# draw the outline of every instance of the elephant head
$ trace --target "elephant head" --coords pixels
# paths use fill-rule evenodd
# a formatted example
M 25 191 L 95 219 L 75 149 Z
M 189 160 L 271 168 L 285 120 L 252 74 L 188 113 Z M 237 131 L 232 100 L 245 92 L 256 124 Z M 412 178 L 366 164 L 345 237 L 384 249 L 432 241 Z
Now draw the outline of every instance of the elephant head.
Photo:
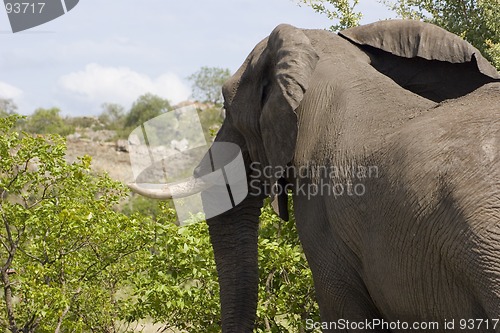
M 395 21 L 390 24 L 344 31 L 341 35 L 350 41 L 324 31 L 311 32 L 286 25 L 277 26 L 270 35 L 256 46 L 236 73 L 224 84 L 223 91 L 226 113 L 226 118 L 214 142 L 231 142 L 241 147 L 249 179 L 256 173 L 260 175 L 258 186 L 253 186 L 244 200 L 229 211 L 207 220 L 216 261 L 221 292 L 222 322 L 223 332 L 252 332 L 254 324 L 257 302 L 258 277 L 257 250 L 258 221 L 265 194 L 272 194 L 271 185 L 280 180 L 276 172 L 260 172 L 264 168 L 274 170 L 293 163 L 300 123 L 297 112 L 315 78 L 319 75 L 319 63 L 333 55 L 337 56 L 364 55 L 359 57 L 360 62 L 370 63 L 380 75 L 386 74 L 402 86 L 401 91 L 412 90 L 416 93 L 439 100 L 450 97 L 449 92 L 440 90 L 441 85 L 433 83 L 446 76 L 446 71 L 427 77 L 430 86 L 412 80 L 420 70 L 413 68 L 411 61 L 415 61 L 427 71 L 425 61 L 434 62 L 432 66 L 446 65 L 456 62 L 467 67 L 464 76 L 470 71 L 476 73 L 476 79 L 459 92 L 452 92 L 460 95 L 492 80 L 493 73 L 479 53 L 450 33 L 438 34 L 435 41 L 429 47 L 440 46 L 435 53 L 425 49 L 426 38 L 433 41 L 431 34 L 441 29 L 421 23 L 407 23 L 414 28 L 409 29 L 405 21 Z M 149 197 L 168 198 L 174 195 L 178 197 L 201 191 L 205 208 L 209 206 L 214 199 L 206 185 L 196 177 L 191 181 L 163 191 L 151 192 L 132 186 L 133 190 Z M 326 50 L 328 44 L 322 42 L 322 38 L 336 39 L 338 44 L 350 49 Z M 207 155 L 196 172 L 198 176 L 209 172 L 210 159 Z M 285 205 L 282 201 L 278 209 L 280 215 L 286 217 Z M 392 60 L 397 63 L 395 68 L 389 66 Z M 222 166 L 228 161 L 219 161 Z
M 318 56 L 308 39 L 302 31 L 287 25 L 279 25 L 268 38 L 257 45 L 237 72 L 223 87 L 226 112 L 226 118 L 214 142 L 235 142 L 242 150 L 249 177 L 262 168 L 273 168 L 287 165 L 293 157 L 298 128 L 296 110 L 300 103 L 308 86 L 318 60 Z M 252 187 L 247 197 L 242 203 L 226 213 L 207 220 L 217 265 L 221 294 L 222 326 L 223 332 L 252 332 L 254 324 L 257 302 L 258 272 L 257 257 L 257 240 L 260 210 L 265 194 L 276 179 L 263 179 L 258 188 Z M 208 193 L 202 195 L 205 208 L 211 199 Z

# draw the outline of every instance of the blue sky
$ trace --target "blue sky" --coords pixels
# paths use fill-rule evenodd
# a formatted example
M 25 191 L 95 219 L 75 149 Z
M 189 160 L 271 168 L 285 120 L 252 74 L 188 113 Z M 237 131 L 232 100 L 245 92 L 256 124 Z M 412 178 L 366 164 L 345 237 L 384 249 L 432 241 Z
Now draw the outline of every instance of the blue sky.
M 275 26 L 281 23 L 289 23 L 302 28 L 328 28 L 332 23 L 305 5 L 300 8 L 295 0 L 213 0 L 209 1 L 151 0 L 80 0 L 79 4 L 65 15 L 43 25 L 15 34 L 11 32 L 6 12 L 0 7 L 0 98 L 11 98 L 18 105 L 20 113 L 30 114 L 38 107 L 59 107 L 64 115 L 96 115 L 100 113 L 102 102 L 118 103 L 127 108 L 141 94 L 151 92 L 168 99 L 174 104 L 190 98 L 190 82 L 185 78 L 203 66 L 228 67 L 233 73 L 257 43 L 270 33 Z M 394 16 L 385 7 L 374 0 L 362 0 L 359 8 L 364 13 L 363 24 Z

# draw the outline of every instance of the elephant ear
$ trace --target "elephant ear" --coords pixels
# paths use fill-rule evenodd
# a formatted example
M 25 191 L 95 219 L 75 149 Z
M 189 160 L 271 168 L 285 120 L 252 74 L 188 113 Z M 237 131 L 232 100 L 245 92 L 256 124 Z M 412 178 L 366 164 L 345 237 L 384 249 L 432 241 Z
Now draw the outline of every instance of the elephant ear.
M 467 94 L 482 85 L 500 78 L 499 72 L 481 55 L 480 51 L 461 38 L 435 25 L 413 20 L 386 20 L 341 31 L 339 35 L 356 44 L 366 51 L 370 56 L 372 65 L 378 70 L 390 77 L 402 86 L 422 96 L 438 101 L 449 98 L 454 98 Z
M 293 158 L 297 139 L 298 125 L 296 110 L 301 102 L 307 89 L 319 58 L 309 39 L 301 30 L 289 25 L 283 25 L 276 27 L 268 38 L 267 49 L 267 56 L 268 72 L 272 74 L 266 78 L 263 88 L 262 104 L 263 104 L 259 123 L 266 156 L 271 168 L 275 169 L 285 167 Z M 283 190 L 276 192 L 286 182 L 277 175 L 277 170 L 272 175 L 271 184 L 276 184 L 272 189 L 273 208 L 283 220 L 288 220 L 287 201 L 287 193 Z
M 301 30 L 289 25 L 282 24 L 275 28 L 268 39 L 267 48 L 269 71 L 272 74 L 267 77 L 267 82 L 263 88 L 264 92 L 262 110 L 259 122 L 267 159 L 272 167 L 284 166 L 292 160 L 294 154 L 297 136 L 298 126 L 296 110 L 301 102 L 305 93 L 308 88 L 311 77 L 315 69 L 319 57 L 312 46 L 310 40 Z

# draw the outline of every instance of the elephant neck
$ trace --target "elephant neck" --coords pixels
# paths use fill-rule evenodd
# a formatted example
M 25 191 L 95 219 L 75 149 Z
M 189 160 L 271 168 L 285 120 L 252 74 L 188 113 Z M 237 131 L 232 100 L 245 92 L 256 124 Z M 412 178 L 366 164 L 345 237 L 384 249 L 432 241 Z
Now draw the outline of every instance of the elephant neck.
M 294 161 L 296 165 L 315 163 L 322 164 L 336 162 L 323 160 L 333 156 L 339 160 L 360 160 L 364 158 L 367 151 L 373 152 L 383 147 L 387 137 L 408 122 L 427 112 L 438 104 L 415 94 L 401 87 L 388 77 L 378 72 L 367 63 L 354 59 L 342 66 L 338 65 L 336 59 L 330 58 L 320 62 L 316 70 L 317 75 L 310 87 L 297 111 L 299 122 L 299 127 L 296 152 Z

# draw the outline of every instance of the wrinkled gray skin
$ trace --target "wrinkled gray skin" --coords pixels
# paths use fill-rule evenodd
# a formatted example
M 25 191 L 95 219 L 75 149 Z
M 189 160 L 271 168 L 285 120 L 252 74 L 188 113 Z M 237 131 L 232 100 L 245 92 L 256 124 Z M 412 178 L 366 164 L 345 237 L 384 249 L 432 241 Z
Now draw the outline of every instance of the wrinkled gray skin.
M 409 21 L 385 21 L 344 31 L 341 36 L 320 30 L 302 30 L 281 24 L 252 51 L 243 65 L 223 87 L 227 117 L 215 141 L 236 143 L 241 147 L 248 169 L 249 179 L 257 173 L 250 163 L 259 162 L 260 168 L 286 166 L 322 166 L 344 168 L 375 166 L 372 175 L 343 175 L 296 179 L 290 174 L 286 181 L 298 185 L 316 182 L 359 185 L 356 190 L 364 195 L 313 195 L 295 190 L 293 198 L 298 232 L 313 274 L 322 321 L 379 319 L 412 322 L 439 321 L 443 332 L 445 319 L 492 319 L 500 316 L 500 83 L 488 83 L 498 80 L 498 74 L 474 48 L 454 35 L 432 25 Z M 221 291 L 222 331 L 228 333 L 251 332 L 254 326 L 258 287 L 257 244 L 258 220 L 265 192 L 279 177 L 260 177 L 260 191 L 253 186 L 247 198 L 232 210 L 207 221 L 215 254 Z M 286 204 L 280 196 L 279 215 L 286 218 Z M 204 192 L 204 204 L 207 209 L 214 198 Z M 439 104 L 435 103 L 465 95 L 473 91 L 470 95 Z M 383 332 L 379 328 L 362 332 Z

